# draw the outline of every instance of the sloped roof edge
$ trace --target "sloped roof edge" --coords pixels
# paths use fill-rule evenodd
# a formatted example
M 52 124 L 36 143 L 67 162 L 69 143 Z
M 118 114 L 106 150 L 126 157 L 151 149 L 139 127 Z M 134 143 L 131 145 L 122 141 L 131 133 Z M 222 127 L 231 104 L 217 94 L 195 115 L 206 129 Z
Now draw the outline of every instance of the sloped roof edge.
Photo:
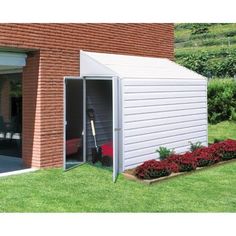
M 80 50 L 80 66 L 81 76 L 92 75 L 96 75 L 103 76 L 101 75 L 112 76 L 116 76 L 130 78 L 168 78 L 199 79 L 206 79 L 205 77 L 178 64 L 166 58 L 145 57 L 141 56 L 132 56 L 116 54 L 112 54 L 91 52 L 84 51 Z

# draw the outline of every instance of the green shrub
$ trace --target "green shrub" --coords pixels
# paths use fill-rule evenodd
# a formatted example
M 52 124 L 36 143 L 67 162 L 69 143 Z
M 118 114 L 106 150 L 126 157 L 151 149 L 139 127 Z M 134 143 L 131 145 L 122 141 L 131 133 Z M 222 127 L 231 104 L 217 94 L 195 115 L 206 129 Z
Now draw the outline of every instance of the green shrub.
M 219 49 L 217 48 L 206 51 L 202 50 L 196 51 L 195 49 L 189 48 L 183 49 L 185 48 L 177 49 L 176 52 L 176 62 L 207 77 L 233 77 L 236 73 L 236 47 L 224 47 Z
M 207 24 L 200 23 L 198 24 L 193 24 L 191 30 L 191 34 L 193 35 L 204 34 L 209 32 L 209 25 Z
M 173 154 L 174 154 L 174 150 L 173 149 L 169 149 L 165 147 L 158 147 L 160 148 L 155 151 L 158 152 L 161 160 L 164 160 L 165 159 Z
M 190 144 L 190 150 L 191 152 L 195 151 L 195 150 L 203 147 L 201 142 L 199 141 L 195 143 L 189 142 Z
M 199 54 L 191 54 L 185 57 L 178 61 L 180 64 L 194 71 L 203 75 L 208 76 L 208 72 L 207 67 L 210 56 L 206 53 L 201 53 L 203 54 L 197 53 Z
M 232 109 L 236 107 L 236 83 L 234 80 L 230 79 L 212 79 L 208 84 L 208 119 L 211 124 L 215 124 L 225 120 L 229 120 L 231 117 Z

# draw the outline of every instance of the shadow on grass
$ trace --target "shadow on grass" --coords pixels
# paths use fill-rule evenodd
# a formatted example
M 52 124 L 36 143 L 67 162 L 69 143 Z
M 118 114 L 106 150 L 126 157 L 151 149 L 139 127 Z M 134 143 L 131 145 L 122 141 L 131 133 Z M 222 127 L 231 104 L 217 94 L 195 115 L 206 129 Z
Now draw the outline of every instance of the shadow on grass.
M 88 165 L 101 169 L 107 171 L 111 173 L 113 172 L 113 167 L 109 167 L 103 166 L 101 162 L 97 162 L 94 164 L 91 162 L 87 162 Z

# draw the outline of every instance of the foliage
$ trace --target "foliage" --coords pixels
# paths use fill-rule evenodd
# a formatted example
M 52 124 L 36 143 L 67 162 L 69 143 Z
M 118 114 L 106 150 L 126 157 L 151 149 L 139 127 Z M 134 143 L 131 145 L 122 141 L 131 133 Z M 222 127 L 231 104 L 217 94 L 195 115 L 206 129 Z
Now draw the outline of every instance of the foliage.
M 160 161 L 153 160 L 147 161 L 142 164 L 135 169 L 135 174 L 138 178 L 145 179 L 159 178 L 160 177 L 169 175 L 173 172 L 182 172 L 195 170 L 198 167 L 200 167 L 212 165 L 220 161 L 225 161 L 236 158 L 236 140 L 231 140 L 229 139 L 224 141 L 215 143 L 207 147 L 203 147 L 199 145 L 197 149 L 195 149 L 191 152 L 187 152 L 183 154 L 173 154 L 164 160 Z
M 171 173 L 171 171 L 169 167 L 166 163 L 154 160 L 150 160 L 145 162 L 141 165 L 139 166 L 135 169 L 135 174 L 138 178 L 143 179 L 150 179 L 157 178 L 170 175 Z
M 170 155 L 174 154 L 174 150 L 173 149 L 169 149 L 165 147 L 160 147 L 155 151 L 159 153 L 159 156 L 161 160 L 163 160 L 170 156 Z
M 198 39 L 202 41 L 204 41 L 208 39 L 215 39 L 213 38 L 223 39 L 227 37 L 230 38 L 236 35 L 236 26 L 235 22 L 234 24 L 208 24 L 208 32 L 203 34 L 194 34 L 196 35 L 191 34 L 192 30 L 194 24 L 188 23 L 186 24 L 176 24 L 175 27 L 175 42 L 185 41 L 190 40 L 194 41 Z
M 236 141 L 234 140 L 227 140 L 222 142 L 216 143 L 210 146 L 210 148 L 214 148 L 217 149 L 218 152 L 221 159 L 224 160 L 228 160 L 236 158 Z
M 216 50 L 218 48 L 212 46 L 217 46 L 221 48 L 225 48 L 229 49 L 231 48 L 230 46 L 235 44 L 236 42 L 236 36 L 233 36 L 229 38 L 228 37 L 222 38 L 207 38 L 203 40 L 202 39 L 202 38 L 194 40 L 190 40 L 192 39 L 186 41 L 178 42 L 175 43 L 176 52 L 178 53 L 180 49 L 183 53 L 184 49 L 191 48 L 193 49 L 195 46 L 195 50 L 196 49 L 200 47 L 201 51 L 203 49 L 206 51 L 210 50 L 213 48 L 215 53 L 214 55 L 216 55 L 219 50 L 220 49 Z M 204 46 L 209 46 L 207 47 L 202 47 Z M 213 47 L 209 47 L 210 46 L 211 46 Z
M 234 77 L 235 74 L 236 76 L 236 49 L 235 47 L 233 51 L 231 51 L 222 49 L 216 52 L 206 51 L 202 50 L 191 52 L 186 52 L 184 51 L 175 55 L 177 59 L 176 62 L 207 77 Z
M 208 84 L 208 119 L 211 124 L 215 124 L 225 120 L 229 120 L 231 117 L 232 111 L 236 106 L 236 82 L 235 80 L 225 79 L 224 80 L 220 79 L 213 79 L 215 80 L 211 80 Z
M 182 59 L 178 61 L 180 64 L 188 68 L 201 74 L 205 76 L 209 76 L 208 74 L 209 72 L 207 68 L 208 66 L 209 55 L 206 54 L 208 53 L 204 53 L 200 54 L 189 54 L 188 56 L 181 58 Z
M 201 147 L 203 148 L 197 149 L 191 154 L 196 158 L 197 162 L 197 166 L 200 167 L 211 165 L 216 163 L 220 161 L 220 159 L 219 155 L 215 155 L 211 148 Z
M 191 34 L 194 35 L 206 33 L 210 32 L 209 31 L 209 25 L 207 24 L 193 24 L 191 30 Z
M 167 160 L 169 163 L 173 163 L 177 164 L 179 168 L 179 172 L 191 171 L 196 169 L 197 167 L 197 161 L 192 155 L 192 153 L 188 152 L 184 153 L 186 154 L 175 154 L 169 157 Z
M 172 173 L 176 173 L 180 171 L 179 166 L 179 165 L 174 162 L 171 162 L 167 159 L 169 158 L 166 159 L 161 161 L 161 162 L 166 164 Z
M 234 77 L 236 74 L 236 55 L 228 55 L 224 60 L 216 62 L 206 69 L 211 72 L 212 75 L 219 77 L 225 77 L 223 76 Z
M 205 76 L 210 77 L 234 77 L 236 74 L 236 24 L 177 24 L 175 28 L 175 39 L 176 47 L 175 52 L 176 62 L 181 64 Z
M 195 143 L 189 142 L 190 144 L 190 150 L 191 152 L 195 151 L 195 150 L 200 148 L 203 147 L 201 141 L 200 143 L 199 141 Z

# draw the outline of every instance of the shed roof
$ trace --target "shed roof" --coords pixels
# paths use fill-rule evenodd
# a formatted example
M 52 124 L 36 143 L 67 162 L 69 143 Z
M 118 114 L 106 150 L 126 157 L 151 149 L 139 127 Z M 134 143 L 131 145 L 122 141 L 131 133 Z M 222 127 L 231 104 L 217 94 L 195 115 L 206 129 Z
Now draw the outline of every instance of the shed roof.
M 81 76 L 115 76 L 129 78 L 155 78 L 162 79 L 167 78 L 198 79 L 205 79 L 205 77 L 178 64 L 168 59 L 164 58 L 145 57 L 139 56 L 134 56 L 111 54 L 99 53 L 83 51 L 80 51 L 80 72 Z

